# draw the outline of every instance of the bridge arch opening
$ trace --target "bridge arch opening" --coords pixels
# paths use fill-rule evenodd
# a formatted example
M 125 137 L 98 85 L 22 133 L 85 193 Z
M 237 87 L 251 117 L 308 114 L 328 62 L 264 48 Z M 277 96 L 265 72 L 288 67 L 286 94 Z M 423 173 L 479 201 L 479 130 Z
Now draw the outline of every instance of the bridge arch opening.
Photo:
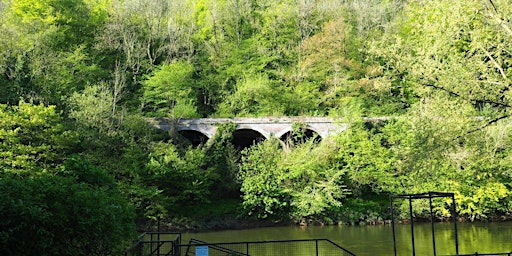
M 233 136 L 233 144 L 237 149 L 242 150 L 260 142 L 265 140 L 266 139 L 262 134 L 257 131 L 249 129 L 239 129 L 234 131 Z
M 178 131 L 178 133 L 189 141 L 192 145 L 192 146 L 197 147 L 197 146 L 205 144 L 208 140 L 209 138 L 204 134 L 198 131 L 192 130 L 182 130 Z
M 311 129 L 306 128 L 302 128 L 297 132 L 289 131 L 284 134 L 279 139 L 285 143 L 285 145 L 293 145 L 300 144 L 312 139 L 313 139 L 315 144 L 321 142 L 322 138 L 317 132 Z

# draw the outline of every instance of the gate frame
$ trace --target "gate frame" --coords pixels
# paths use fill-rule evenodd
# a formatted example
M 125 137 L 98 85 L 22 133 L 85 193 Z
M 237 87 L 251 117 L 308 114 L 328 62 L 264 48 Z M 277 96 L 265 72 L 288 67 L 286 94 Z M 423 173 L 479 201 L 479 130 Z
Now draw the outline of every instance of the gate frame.
M 448 192 L 426 192 L 428 193 L 411 194 L 391 195 L 390 198 L 391 222 L 392 226 L 394 249 L 394 255 L 397 256 L 396 237 L 395 227 L 394 210 L 394 199 L 408 199 L 409 203 L 409 210 L 411 230 L 412 248 L 412 255 L 416 256 L 415 246 L 414 231 L 414 219 L 412 209 L 412 200 L 419 199 L 429 199 L 430 213 L 430 218 L 432 237 L 433 248 L 434 256 L 437 256 L 436 249 L 435 237 L 434 218 L 432 200 L 434 198 L 450 197 L 452 200 L 452 204 L 451 211 L 453 219 L 454 225 L 454 231 L 455 245 L 456 255 L 459 255 L 458 230 L 457 232 L 457 216 L 455 198 L 454 193 Z

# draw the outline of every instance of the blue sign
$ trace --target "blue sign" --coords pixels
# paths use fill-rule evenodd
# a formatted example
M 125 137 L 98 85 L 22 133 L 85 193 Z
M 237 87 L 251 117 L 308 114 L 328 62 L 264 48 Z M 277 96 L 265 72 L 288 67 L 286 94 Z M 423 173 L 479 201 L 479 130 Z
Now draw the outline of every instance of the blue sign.
M 196 246 L 196 256 L 208 256 L 208 246 Z

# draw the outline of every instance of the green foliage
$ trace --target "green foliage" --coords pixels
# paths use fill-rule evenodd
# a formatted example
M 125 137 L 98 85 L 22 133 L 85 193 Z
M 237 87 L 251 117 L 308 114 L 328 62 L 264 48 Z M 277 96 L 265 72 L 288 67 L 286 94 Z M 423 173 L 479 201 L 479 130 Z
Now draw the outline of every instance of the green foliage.
M 200 149 L 192 149 L 188 150 L 182 154 L 176 148 L 173 144 L 160 142 L 153 145 L 148 164 L 146 168 L 148 172 L 147 177 L 151 183 L 157 185 L 163 192 L 167 196 L 178 204 L 186 204 L 206 202 L 209 200 L 212 176 L 215 175 L 211 170 L 201 168 L 205 157 L 204 152 Z
M 73 127 L 79 134 L 81 155 L 95 165 L 111 171 L 117 178 L 132 181 L 137 180 L 139 171 L 143 169 L 146 164 L 147 157 L 150 145 L 154 140 L 164 140 L 168 139 L 169 135 L 150 127 L 146 120 L 140 115 L 136 114 L 127 113 L 126 109 L 121 106 L 116 106 L 115 99 L 112 91 L 108 89 L 106 84 L 99 84 L 101 85 L 88 87 L 81 93 L 74 93 L 68 100 L 69 112 L 68 117 L 73 119 Z
M 502 183 L 498 182 L 487 181 L 482 184 L 476 184 L 472 186 L 461 185 L 460 191 L 456 192 L 455 201 L 456 199 L 458 210 L 460 215 L 467 217 L 472 221 L 477 220 L 484 220 L 488 217 L 493 216 L 508 209 L 505 207 L 509 202 L 510 192 L 508 187 Z
M 510 214 L 510 189 L 512 185 L 512 144 L 510 132 L 511 98 L 511 4 L 506 0 L 480 1 L 375 0 L 319 1 L 202 0 L 173 1 L 105 0 L 7 0 L 0 3 L 0 104 L 0 139 L 0 174 L 30 177 L 52 174 L 64 176 L 91 187 L 111 188 L 117 185 L 141 218 L 162 219 L 174 213 L 172 208 L 223 199 L 243 196 L 245 209 L 255 216 L 277 220 L 311 218 L 362 222 L 379 217 L 378 198 L 384 194 L 435 191 L 452 191 L 456 193 L 461 214 L 471 220 L 484 219 L 493 215 Z M 264 116 L 269 115 L 346 116 L 348 130 L 315 146 L 312 141 L 306 141 L 299 126 L 294 132 L 295 143 L 266 142 L 240 154 L 232 145 L 233 123 L 220 127 L 216 136 L 199 148 L 186 148 L 173 134 L 149 128 L 143 116 L 197 117 L 202 116 Z M 447 201 L 435 202 L 437 217 L 448 217 Z M 359 116 L 394 116 L 385 120 L 362 121 Z M 418 202 L 417 215 L 426 214 L 427 204 Z M 349 199 L 345 198 L 346 189 L 353 193 Z M 341 218 L 344 213 L 351 216 L 348 220 Z
M 75 146 L 77 141 L 77 135 L 72 131 L 66 129 L 63 125 L 60 115 L 56 111 L 54 106 L 35 105 L 21 101 L 18 105 L 11 107 L 4 105 L 0 105 L 0 156 L 2 160 L 0 163 L 1 173 L 9 173 L 21 175 L 35 175 L 53 170 L 64 160 L 65 154 Z
M 489 131 L 501 128 L 495 127 L 481 128 L 486 126 L 485 121 L 476 119 L 472 116 L 473 110 L 465 104 L 459 104 L 455 103 L 444 105 L 439 104 L 436 100 L 432 100 L 418 106 L 410 118 L 412 137 L 402 145 L 404 149 L 399 151 L 402 156 L 400 165 L 396 165 L 407 177 L 403 182 L 404 187 L 407 191 L 414 192 L 438 190 L 456 192 L 462 202 L 458 206 L 461 212 L 471 219 L 482 218 L 498 209 L 495 203 L 492 207 L 492 202 L 501 201 L 507 197 L 505 186 L 508 182 L 500 183 L 509 179 L 497 166 L 486 166 L 477 163 L 485 162 L 490 163 L 495 161 L 483 160 L 493 158 L 497 149 L 490 136 L 485 134 Z M 481 200 L 489 202 L 489 204 L 477 203 Z M 468 203 L 467 198 L 472 198 L 472 203 Z M 435 118 L 431 113 L 438 113 Z M 446 211 L 440 215 L 448 214 Z M 474 207 L 475 203 L 479 207 Z
M 0 66 L 5 68 L 6 75 L 0 79 L 0 84 L 5 90 L 1 102 L 15 104 L 20 98 L 36 100 L 48 104 L 62 106 L 62 97 L 69 95 L 75 91 L 83 88 L 85 84 L 104 77 L 104 72 L 96 65 L 97 61 L 91 53 L 96 30 L 102 26 L 106 18 L 105 14 L 106 10 L 105 1 L 79 1 L 45 0 L 35 1 L 15 0 L 9 2 L 5 11 L 5 20 L 0 29 L 11 39 L 0 39 L 0 47 L 3 53 Z
M 95 29 L 104 21 L 106 10 L 102 9 L 105 5 L 105 0 L 95 1 L 77 1 L 55 0 L 41 0 L 35 1 L 17 0 L 13 0 L 11 4 L 11 11 L 21 24 L 32 26 L 39 29 L 42 32 L 47 34 L 45 36 L 53 48 L 65 48 L 71 44 L 84 43 L 91 39 Z
M 317 146 L 313 139 L 297 146 L 287 153 L 283 160 L 282 164 L 283 174 L 287 184 L 286 187 L 290 190 L 293 197 L 291 204 L 293 208 L 293 215 L 296 219 L 304 217 L 313 217 L 325 215 L 329 213 L 330 208 L 341 206 L 341 200 L 350 192 L 344 183 L 345 172 L 336 168 L 333 152 L 337 147 L 335 144 L 327 142 Z
M 124 196 L 126 197 L 129 202 L 131 206 L 135 208 L 135 214 L 137 219 L 146 221 L 149 220 L 155 221 L 166 217 L 169 213 L 166 208 L 169 200 L 163 195 L 163 191 L 158 189 L 158 187 L 140 182 L 124 182 L 119 185 L 119 188 Z
M 62 169 L 58 174 L 61 176 L 66 176 L 73 177 L 77 182 L 84 183 L 97 187 L 115 188 L 116 184 L 113 177 L 108 174 L 103 170 L 94 165 L 88 161 L 77 155 L 73 155 L 67 159 L 63 164 Z
M 374 195 L 369 196 L 365 196 L 366 198 L 373 197 L 373 199 L 369 200 L 364 198 L 358 197 L 355 198 L 353 197 L 348 198 L 344 201 L 343 206 L 339 207 L 336 211 L 336 218 L 339 222 L 339 224 L 348 224 L 353 225 L 357 224 L 361 225 L 372 224 L 380 224 L 384 222 L 384 220 L 390 220 L 389 211 L 389 198 L 381 197 Z
M 114 106 L 114 102 L 112 94 L 109 91 L 104 84 L 102 85 L 86 87 L 81 93 L 74 92 L 68 100 L 69 112 L 69 117 L 74 119 L 80 124 L 90 128 L 97 129 L 101 132 L 107 133 L 115 129 Z
M 249 215 L 253 215 L 259 218 L 264 218 L 280 220 L 285 219 L 289 214 L 291 206 L 291 193 L 283 187 L 283 181 L 279 167 L 279 162 L 282 156 L 279 142 L 275 139 L 257 144 L 243 154 L 239 179 L 242 181 L 241 191 L 243 194 L 243 205 Z
M 5 218 L 0 225 L 0 252 L 4 255 L 102 255 L 121 254 L 131 242 L 135 234 L 135 229 L 133 219 L 133 209 L 115 188 L 111 188 L 83 183 L 71 178 L 65 178 L 43 175 L 38 177 L 23 179 L 6 176 L 0 177 L 0 191 L 3 198 L 0 203 L 0 215 Z
M 287 97 L 292 95 L 287 90 L 275 85 L 271 80 L 263 76 L 256 76 L 247 78 L 236 85 L 236 92 L 226 99 L 219 107 L 219 112 L 224 116 L 251 116 L 260 114 L 269 115 L 280 116 L 284 114 L 286 110 L 285 109 Z
M 510 24 L 504 24 L 500 30 L 493 20 L 503 10 L 493 10 L 491 6 L 482 5 L 482 1 L 471 0 L 458 3 L 454 5 L 449 1 L 420 1 L 408 3 L 393 32 L 384 35 L 381 40 L 376 41 L 372 52 L 380 59 L 382 64 L 390 70 L 389 74 L 392 79 L 402 81 L 407 80 L 409 85 L 414 87 L 415 94 L 426 97 L 433 91 L 444 92 L 474 105 L 492 105 L 495 112 L 492 117 L 500 116 L 502 111 L 509 105 L 507 84 L 509 79 L 507 75 L 509 54 L 503 55 L 503 49 L 510 49 L 509 32 Z M 503 4 L 500 8 L 506 10 Z
M 500 165 L 494 165 L 492 159 L 503 144 L 495 144 L 495 135 L 504 138 L 494 132 L 498 130 L 505 131 L 502 127 L 503 123 L 481 129 L 474 128 L 482 125 L 483 121 L 473 118 L 471 108 L 464 108 L 463 104 L 440 105 L 436 103 L 428 102 L 419 105 L 407 119 L 390 120 L 380 125 L 361 127 L 354 126 L 337 138 L 341 152 L 337 153 L 339 168 L 345 170 L 349 178 L 348 186 L 355 195 L 363 195 L 369 192 L 401 194 L 402 193 L 421 193 L 427 191 L 451 191 L 456 193 L 457 207 L 459 214 L 471 220 L 482 219 L 507 211 L 510 181 L 510 175 L 501 168 L 509 161 L 499 160 Z M 449 203 L 446 199 L 434 203 L 437 217 L 449 217 Z M 414 208 L 418 216 L 428 216 L 428 203 L 416 203 Z M 429 111 L 436 112 L 438 116 L 432 116 Z M 406 212 L 406 201 L 402 209 Z M 491 165 L 482 165 L 483 162 Z
M 348 186 L 355 195 L 361 195 L 369 190 L 376 192 L 383 192 L 387 191 L 398 192 L 392 190 L 394 185 L 400 181 L 394 176 L 396 168 L 394 165 L 397 161 L 397 155 L 388 147 L 393 146 L 387 136 L 393 136 L 393 134 L 385 134 L 379 131 L 380 123 L 373 123 L 360 120 L 353 123 L 347 130 L 336 137 L 336 141 L 338 146 L 338 150 L 335 155 L 335 161 L 339 169 L 345 171 L 349 182 Z
M 260 218 L 273 218 L 279 220 L 309 218 L 316 218 L 328 215 L 330 209 L 341 205 L 341 200 L 349 191 L 345 188 L 344 177 L 345 173 L 335 167 L 332 154 L 335 144 L 327 143 L 315 146 L 314 140 L 310 140 L 289 150 L 283 151 L 279 142 L 275 139 L 254 146 L 245 152 L 242 158 L 240 174 L 245 209 L 250 213 Z
M 112 91 L 108 90 L 106 83 L 101 85 L 87 87 L 81 94 L 75 93 L 68 99 L 69 117 L 73 118 L 75 130 L 79 131 L 80 147 L 80 158 L 71 157 L 65 164 L 64 172 L 68 175 L 82 177 L 88 180 L 97 180 L 97 182 L 106 182 L 105 177 L 96 176 L 96 170 L 100 169 L 109 170 L 110 175 L 114 176 L 122 193 L 136 209 L 137 217 L 143 219 L 154 219 L 161 218 L 168 212 L 165 208 L 166 200 L 162 193 L 155 184 L 147 184 L 144 169 L 146 168 L 148 156 L 150 152 L 151 144 L 159 140 L 167 140 L 169 136 L 150 127 L 148 123 L 139 115 L 125 113 L 125 109 L 116 107 Z M 75 165 L 90 168 L 90 172 L 74 171 Z
M 186 205 L 176 210 L 179 216 L 186 216 L 182 218 L 187 218 L 208 222 L 213 221 L 207 225 L 216 225 L 211 228 L 222 228 L 229 227 L 232 223 L 236 221 L 236 218 L 241 211 L 241 201 L 238 197 L 238 199 L 220 199 L 213 202 L 194 205 Z
M 148 111 L 153 113 L 158 116 L 187 117 L 199 117 L 194 104 L 196 99 L 194 82 L 192 78 L 193 72 L 193 66 L 183 61 L 179 61 L 164 65 L 145 81 L 144 94 L 145 107 Z
M 213 194 L 214 198 L 238 198 L 240 186 L 237 180 L 238 163 L 237 162 L 240 157 L 240 152 L 237 152 L 232 142 L 233 138 L 233 133 L 236 128 L 236 124 L 232 123 L 225 123 L 220 125 L 219 123 L 215 136 L 211 138 L 202 150 L 203 150 L 205 157 L 205 161 L 204 165 L 211 171 L 216 173 L 212 182 L 213 183 L 211 191 Z
M 296 122 L 292 124 L 292 125 L 290 133 L 290 138 L 288 138 L 285 142 L 289 148 L 300 144 L 305 143 L 308 138 L 306 135 L 306 132 L 307 124 L 298 122 Z
M 172 143 L 157 142 L 152 144 L 148 162 L 145 169 L 144 179 L 146 183 L 157 187 L 161 194 L 167 198 L 166 202 L 162 202 L 167 210 L 172 214 L 182 213 L 176 207 L 185 205 L 191 207 L 209 203 L 224 198 L 238 198 L 239 194 L 239 186 L 236 179 L 236 162 L 237 155 L 231 142 L 234 129 L 234 124 L 227 123 L 219 126 L 216 136 L 210 140 L 207 144 L 196 148 L 189 147 L 184 149 L 178 147 Z

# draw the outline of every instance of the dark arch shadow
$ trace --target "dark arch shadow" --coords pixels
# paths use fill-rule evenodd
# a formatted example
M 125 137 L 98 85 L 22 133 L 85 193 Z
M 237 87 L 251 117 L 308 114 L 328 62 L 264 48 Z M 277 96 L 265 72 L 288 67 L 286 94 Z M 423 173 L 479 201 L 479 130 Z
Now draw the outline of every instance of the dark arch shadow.
M 318 133 L 313 130 L 305 128 L 306 129 L 302 129 L 299 133 L 292 133 L 292 131 L 289 131 L 284 134 L 280 137 L 280 140 L 284 142 L 285 145 L 295 145 L 300 144 L 312 139 L 313 139 L 315 144 L 321 142 L 322 138 L 321 137 Z
M 204 144 L 208 141 L 209 138 L 204 134 L 198 131 L 192 130 L 180 130 L 182 131 L 178 131 L 178 133 L 189 141 L 192 145 L 192 146 L 197 147 Z
M 248 129 L 238 129 L 240 130 L 235 130 L 233 134 L 233 144 L 237 150 L 242 150 L 260 142 L 265 140 L 265 137 L 260 133 L 254 130 Z

